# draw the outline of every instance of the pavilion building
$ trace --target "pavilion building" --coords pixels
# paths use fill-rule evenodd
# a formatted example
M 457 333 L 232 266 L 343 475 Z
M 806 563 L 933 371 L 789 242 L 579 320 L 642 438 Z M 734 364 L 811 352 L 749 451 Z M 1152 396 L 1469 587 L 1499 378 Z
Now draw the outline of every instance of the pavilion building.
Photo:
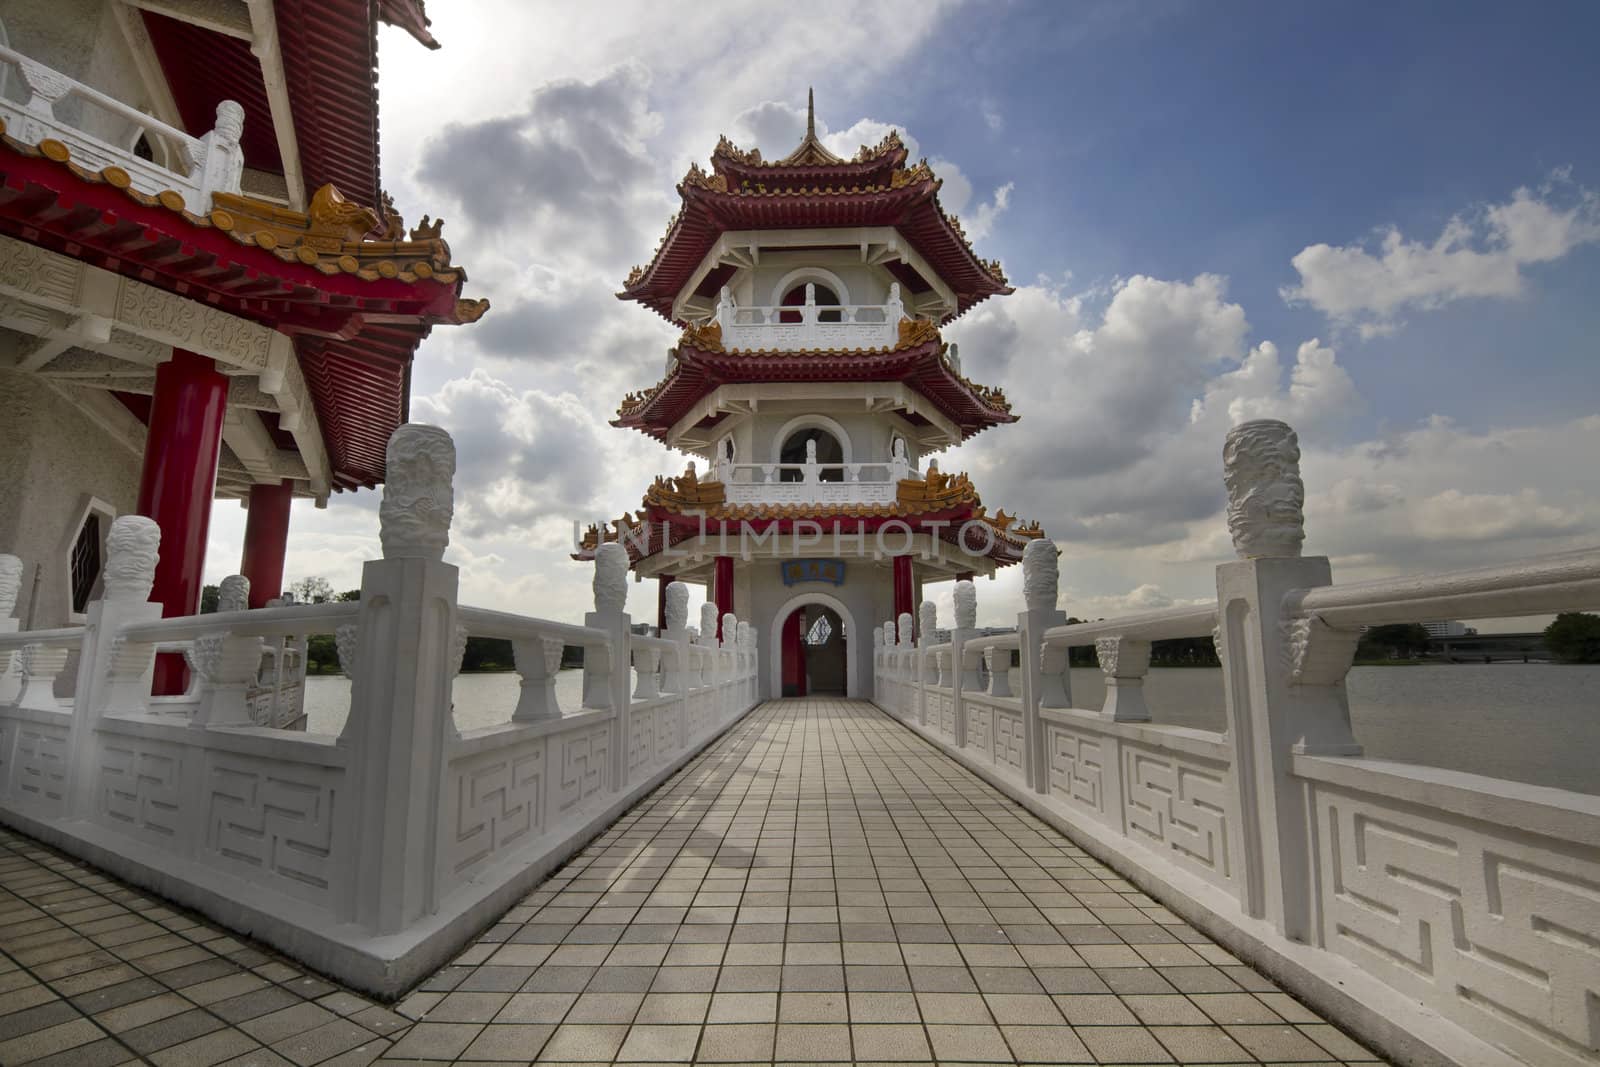
M 280 595 L 291 498 L 315 499 L 383 482 L 385 442 L 408 415 L 412 358 L 434 325 L 473 322 L 488 304 L 461 298 L 464 279 L 434 221 L 407 230 L 380 183 L 376 78 L 378 23 L 396 24 L 433 49 L 421 0 L 9 0 L 0 11 L 0 546 L 27 561 L 18 611 L 27 629 L 67 625 L 96 597 L 111 518 L 132 511 L 157 520 L 163 536 L 154 594 L 169 617 L 198 610 L 212 500 L 235 497 L 250 509 L 240 571 L 251 580 L 251 607 Z M 158 664 L 157 692 L 174 692 L 182 663 Z
M 818 139 L 812 112 L 802 144 L 783 159 L 770 161 L 721 139 L 707 172 L 694 164 L 677 188 L 683 202 L 649 264 L 634 269 L 619 296 L 649 308 L 683 329 L 659 383 L 624 398 L 613 425 L 635 429 L 708 463 L 705 471 L 655 481 L 636 512 L 588 531 L 576 556 L 589 559 L 600 540 L 621 540 L 638 579 L 675 580 L 706 584 L 719 620 L 730 611 L 757 628 L 762 693 L 769 696 L 832 692 L 868 698 L 872 683 L 872 630 L 880 621 L 915 612 L 927 583 L 988 574 L 1020 560 L 1025 544 L 1043 532 L 1001 511 L 990 515 L 967 476 L 940 472 L 932 456 L 986 429 L 1016 421 L 1005 395 L 962 376 L 957 347 L 942 340 L 940 329 L 988 297 L 1011 292 L 1000 264 L 977 257 L 956 219 L 938 204 L 939 181 L 925 161 L 913 164 L 895 133 L 845 161 Z

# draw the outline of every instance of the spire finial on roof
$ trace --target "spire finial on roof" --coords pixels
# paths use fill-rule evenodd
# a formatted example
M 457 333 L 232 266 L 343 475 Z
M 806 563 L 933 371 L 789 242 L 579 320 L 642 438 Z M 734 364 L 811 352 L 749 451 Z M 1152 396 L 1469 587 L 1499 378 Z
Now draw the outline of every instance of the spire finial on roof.
M 777 162 L 781 165 L 805 165 L 810 166 L 839 164 L 844 161 L 827 149 L 817 136 L 816 127 L 814 97 L 814 89 L 808 86 L 806 133 L 799 147 L 788 156 Z

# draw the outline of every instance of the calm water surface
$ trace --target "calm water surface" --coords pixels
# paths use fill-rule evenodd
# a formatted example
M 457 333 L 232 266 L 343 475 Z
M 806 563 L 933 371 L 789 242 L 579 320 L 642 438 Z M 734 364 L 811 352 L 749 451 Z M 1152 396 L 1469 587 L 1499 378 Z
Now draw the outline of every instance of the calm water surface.
M 1600 666 L 1497 664 L 1354 668 L 1347 681 L 1355 733 L 1369 756 L 1412 762 L 1600 795 Z M 1224 729 L 1224 702 L 1221 670 L 1152 668 L 1146 682 L 1147 701 L 1157 722 L 1214 730 Z M 518 674 L 461 674 L 454 683 L 455 717 L 464 731 L 508 721 L 518 697 Z M 349 682 L 341 676 L 308 678 L 307 709 L 312 732 L 337 733 L 343 726 L 349 707 Z M 1105 697 L 1101 671 L 1091 668 L 1072 671 L 1073 698 L 1076 706 L 1098 708 Z M 581 700 L 581 670 L 561 672 L 556 689 L 564 710 L 576 710 Z

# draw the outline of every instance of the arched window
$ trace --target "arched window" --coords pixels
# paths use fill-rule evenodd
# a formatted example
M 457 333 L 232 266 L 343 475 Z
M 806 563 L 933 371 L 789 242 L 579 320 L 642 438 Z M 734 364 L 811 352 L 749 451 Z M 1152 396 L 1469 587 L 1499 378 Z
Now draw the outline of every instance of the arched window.
M 841 302 L 837 294 L 829 287 L 820 283 L 809 283 L 813 286 L 815 303 L 821 307 L 832 307 L 819 312 L 817 321 L 835 323 L 842 321 L 842 311 L 837 307 Z M 805 305 L 807 283 L 800 283 L 789 290 L 782 299 L 782 306 L 787 307 L 801 307 Z M 791 323 L 798 323 L 802 321 L 801 313 L 797 311 L 780 312 L 780 322 Z
M 797 430 L 784 440 L 780 455 L 780 462 L 784 464 L 804 464 L 807 460 L 807 441 L 816 441 L 816 462 L 823 465 L 843 464 L 843 450 L 838 440 L 826 430 L 809 427 Z M 843 470 L 837 465 L 832 468 L 819 471 L 819 479 L 824 482 L 843 482 Z M 798 482 L 803 480 L 803 471 L 784 468 L 779 474 L 779 480 L 785 482 Z

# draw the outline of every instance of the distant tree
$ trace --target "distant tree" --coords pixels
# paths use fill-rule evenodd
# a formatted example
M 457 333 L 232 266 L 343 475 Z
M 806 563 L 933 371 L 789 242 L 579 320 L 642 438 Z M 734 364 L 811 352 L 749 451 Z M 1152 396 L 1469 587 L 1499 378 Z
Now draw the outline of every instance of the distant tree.
M 361 598 L 361 593 L 360 589 L 354 589 L 339 593 L 334 599 L 340 602 L 358 602 Z
M 218 610 L 220 599 L 220 587 L 216 585 L 203 585 L 199 610 L 201 614 L 214 613 Z
M 508 670 L 514 667 L 514 656 L 510 640 L 468 636 L 462 663 L 462 671 L 479 671 Z
M 1600 663 L 1600 615 L 1577 612 L 1560 613 L 1544 632 L 1545 645 L 1559 661 L 1567 663 Z
M 1358 659 L 1403 659 L 1412 658 L 1427 650 L 1430 639 L 1427 629 L 1419 624 L 1388 624 L 1369 628 L 1362 636 L 1356 654 Z
M 308 638 L 307 643 L 306 660 L 309 674 L 324 674 L 337 673 L 339 669 L 336 641 L 334 635 L 313 635 Z
M 289 589 L 299 603 L 325 603 L 335 598 L 332 585 L 324 576 L 309 576 L 292 583 Z

